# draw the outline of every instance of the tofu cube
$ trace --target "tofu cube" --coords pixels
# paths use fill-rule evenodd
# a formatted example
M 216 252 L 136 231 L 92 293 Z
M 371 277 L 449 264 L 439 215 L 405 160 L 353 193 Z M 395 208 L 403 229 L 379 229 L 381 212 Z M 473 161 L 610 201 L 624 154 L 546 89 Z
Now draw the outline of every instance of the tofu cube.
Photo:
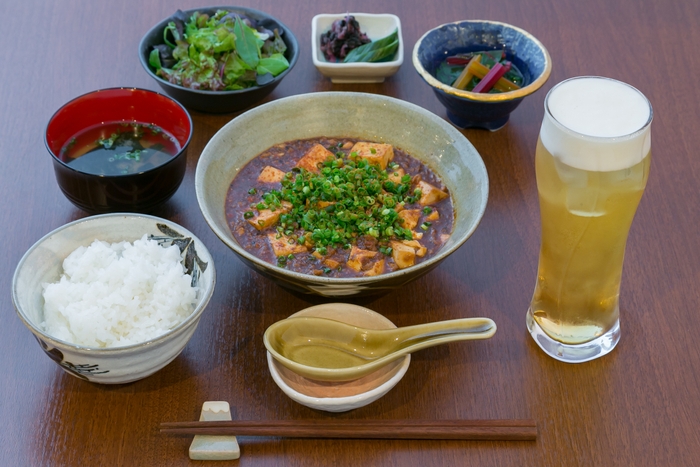
M 410 247 L 414 248 L 414 250 L 417 256 L 422 257 L 427 253 L 427 248 L 422 245 L 417 241 L 415 240 L 403 240 L 402 243 Z
M 403 220 L 401 226 L 410 230 L 414 229 L 418 223 L 421 214 L 421 210 L 417 209 L 405 209 L 398 213 L 398 218 Z
M 414 265 L 415 263 L 416 254 L 414 248 L 397 241 L 391 241 L 392 253 L 392 257 L 397 266 L 401 269 L 403 269 Z
M 280 182 L 284 179 L 285 173 L 283 171 L 271 166 L 266 166 L 261 172 L 258 177 L 258 182 L 267 183 L 276 183 Z
M 324 162 L 330 157 L 333 159 L 334 155 L 320 144 L 316 144 L 297 162 L 296 166 L 303 168 L 310 172 L 319 173 L 319 165 Z
M 258 213 L 251 218 L 246 220 L 255 228 L 260 231 L 265 229 L 277 223 L 281 214 L 291 211 L 292 206 L 290 202 L 283 201 L 281 206 L 277 208 L 273 211 L 272 209 L 267 209 L 259 210 Z
M 389 161 L 393 160 L 394 157 L 393 146 L 388 144 L 364 142 L 357 142 L 350 151 L 356 153 L 358 157 L 367 160 L 370 164 L 377 165 L 383 170 L 385 170 Z
M 348 267 L 349 267 L 356 271 L 361 271 L 364 265 L 372 258 L 377 255 L 377 251 L 365 250 L 361 249 L 353 245 L 347 263 Z
M 306 252 L 307 250 L 305 246 L 299 244 L 294 240 L 284 235 L 272 232 L 267 234 L 269 241 L 274 253 L 277 257 Z
M 438 202 L 443 199 L 448 197 L 447 193 L 426 182 L 421 180 L 417 183 L 417 188 L 421 190 L 421 196 L 418 203 L 424 206 L 434 204 Z
M 375 262 L 373 266 L 369 269 L 364 272 L 365 276 L 375 276 L 380 274 L 383 272 L 385 260 L 381 258 L 381 260 Z
M 415 256 L 422 257 L 427 253 L 427 248 L 423 246 L 416 240 L 405 240 L 401 241 L 391 241 L 392 253 L 392 257 L 397 266 L 401 269 L 415 265 Z
M 394 170 L 389 172 L 388 176 L 388 180 L 400 185 L 402 177 L 405 175 L 405 171 L 401 168 L 398 168 Z
M 440 216 L 439 217 L 439 213 L 435 208 L 426 218 L 427 221 L 431 221 L 431 222 L 439 220 Z

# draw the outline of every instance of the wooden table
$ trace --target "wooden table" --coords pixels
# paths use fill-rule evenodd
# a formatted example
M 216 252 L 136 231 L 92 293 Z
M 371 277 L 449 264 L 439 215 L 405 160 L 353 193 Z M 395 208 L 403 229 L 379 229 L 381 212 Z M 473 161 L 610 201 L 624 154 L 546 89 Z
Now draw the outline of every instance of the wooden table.
M 266 368 L 262 334 L 266 326 L 322 299 L 294 295 L 249 269 L 211 233 L 198 208 L 194 190 L 195 165 L 206 142 L 236 114 L 214 115 L 192 112 L 195 127 L 185 180 L 171 201 L 153 214 L 181 223 L 202 239 L 213 253 L 218 273 L 217 289 L 192 341 L 173 363 L 145 380 L 122 386 L 101 386 L 74 379 L 48 359 L 14 313 L 10 292 L 12 274 L 23 253 L 44 234 L 68 222 L 88 216 L 65 200 L 57 186 L 42 136 L 49 116 L 68 100 L 95 89 L 122 86 L 160 89 L 138 64 L 137 48 L 140 38 L 155 22 L 180 9 L 209 5 L 202 1 L 4 1 L 0 72 L 0 177 L 2 241 L 0 360 L 0 465 L 111 466 L 204 465 L 187 459 L 190 438 L 159 435 L 159 422 L 197 419 L 203 400 L 228 400 L 237 419 L 331 419 L 453 419 L 534 418 L 540 425 L 536 442 L 511 442 L 304 440 L 241 438 L 242 458 L 233 465 L 497 465 L 502 466 L 691 465 L 700 463 L 700 320 L 700 158 L 698 59 L 700 3 L 695 0 L 588 0 L 491 0 L 487 2 L 372 0 L 311 2 L 262 0 L 238 2 L 279 16 L 296 34 L 302 51 L 296 67 L 267 100 L 303 93 L 336 90 L 384 94 L 415 103 L 445 118 L 445 111 L 414 70 L 409 56 L 417 39 L 429 28 L 460 19 L 492 19 L 514 24 L 536 35 L 548 48 L 554 64 L 549 83 L 515 110 L 507 127 L 494 133 L 476 130 L 463 131 L 483 157 L 490 176 L 490 198 L 484 218 L 473 237 L 434 271 L 400 290 L 375 298 L 351 300 L 380 312 L 399 325 L 470 316 L 488 316 L 498 323 L 499 331 L 491 341 L 444 346 L 415 353 L 407 375 L 387 396 L 364 408 L 338 415 L 312 411 L 289 400 L 274 384 Z M 654 107 L 653 158 L 650 180 L 629 237 L 621 298 L 622 340 L 607 357 L 581 365 L 562 364 L 543 354 L 526 331 L 525 314 L 535 282 L 540 231 L 533 158 L 547 90 L 562 79 L 583 74 L 604 74 L 633 84 L 648 96 Z M 398 14 L 402 21 L 407 58 L 397 75 L 377 85 L 333 85 L 312 67 L 309 30 L 313 15 L 347 10 Z

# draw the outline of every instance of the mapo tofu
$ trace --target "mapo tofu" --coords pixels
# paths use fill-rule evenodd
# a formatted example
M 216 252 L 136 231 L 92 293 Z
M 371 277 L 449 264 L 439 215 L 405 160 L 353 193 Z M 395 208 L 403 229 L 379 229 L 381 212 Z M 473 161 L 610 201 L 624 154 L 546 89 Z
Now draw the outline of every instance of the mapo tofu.
M 257 156 L 242 169 L 232 182 L 227 195 L 226 212 L 228 224 L 234 236 L 242 247 L 267 262 L 302 273 L 334 277 L 354 277 L 373 276 L 413 266 L 435 254 L 449 238 L 453 227 L 454 212 L 449 192 L 435 173 L 422 162 L 390 144 L 356 140 L 351 138 L 316 138 L 286 142 L 271 148 Z

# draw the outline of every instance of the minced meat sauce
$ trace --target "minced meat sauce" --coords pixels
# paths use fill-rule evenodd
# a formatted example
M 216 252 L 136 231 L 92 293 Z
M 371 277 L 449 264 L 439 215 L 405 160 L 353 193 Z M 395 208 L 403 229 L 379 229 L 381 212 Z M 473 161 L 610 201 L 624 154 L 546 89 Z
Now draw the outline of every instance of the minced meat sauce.
M 348 138 L 314 138 L 287 142 L 273 146 L 256 157 L 242 168 L 229 187 L 225 207 L 228 225 L 237 242 L 247 251 L 269 263 L 301 273 L 332 277 L 364 277 L 393 271 L 425 261 L 439 250 L 452 232 L 454 217 L 453 205 L 448 192 L 438 177 L 422 162 L 395 147 Z M 314 240 L 316 229 L 305 230 L 299 222 L 290 221 L 288 216 L 284 216 L 285 224 L 282 228 L 279 215 L 290 213 L 293 204 L 281 198 L 281 203 L 272 206 L 263 202 L 265 194 L 283 192 L 283 182 L 278 178 L 286 176 L 286 181 L 292 181 L 304 171 L 300 166 L 320 173 L 323 163 L 305 164 L 312 153 L 324 152 L 318 145 L 328 150 L 327 162 L 335 158 L 342 161 L 335 165 L 343 166 L 342 160 L 360 161 L 358 154 L 366 154 L 368 161 L 383 154 L 386 147 L 394 154 L 383 162 L 371 163 L 376 166 L 387 165 L 383 171 L 396 181 L 394 185 L 386 179 L 383 186 L 396 188 L 402 180 L 409 191 L 393 197 L 401 202 L 379 206 L 378 210 L 393 218 L 395 228 L 355 232 L 338 242 Z M 312 207 L 327 211 L 329 216 L 346 215 L 342 199 L 333 202 L 317 203 Z M 387 193 L 382 187 L 381 193 L 368 199 L 375 204 L 361 208 L 368 214 Z M 368 145 L 366 152 L 355 149 L 358 142 Z M 305 205 L 298 203 L 297 213 Z M 369 165 L 363 161 L 358 166 Z M 332 175 L 328 184 L 333 184 Z

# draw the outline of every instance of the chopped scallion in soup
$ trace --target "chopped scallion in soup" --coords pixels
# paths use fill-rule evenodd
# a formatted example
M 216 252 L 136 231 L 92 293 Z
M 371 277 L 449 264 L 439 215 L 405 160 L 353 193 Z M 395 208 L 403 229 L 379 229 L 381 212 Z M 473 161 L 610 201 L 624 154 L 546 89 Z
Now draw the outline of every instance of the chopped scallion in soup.
M 100 175 L 119 175 L 139 173 L 161 165 L 168 161 L 181 150 L 178 140 L 156 125 L 133 122 L 112 122 L 91 127 L 79 132 L 64 145 L 60 152 L 60 159 L 69 166 L 82 172 Z

